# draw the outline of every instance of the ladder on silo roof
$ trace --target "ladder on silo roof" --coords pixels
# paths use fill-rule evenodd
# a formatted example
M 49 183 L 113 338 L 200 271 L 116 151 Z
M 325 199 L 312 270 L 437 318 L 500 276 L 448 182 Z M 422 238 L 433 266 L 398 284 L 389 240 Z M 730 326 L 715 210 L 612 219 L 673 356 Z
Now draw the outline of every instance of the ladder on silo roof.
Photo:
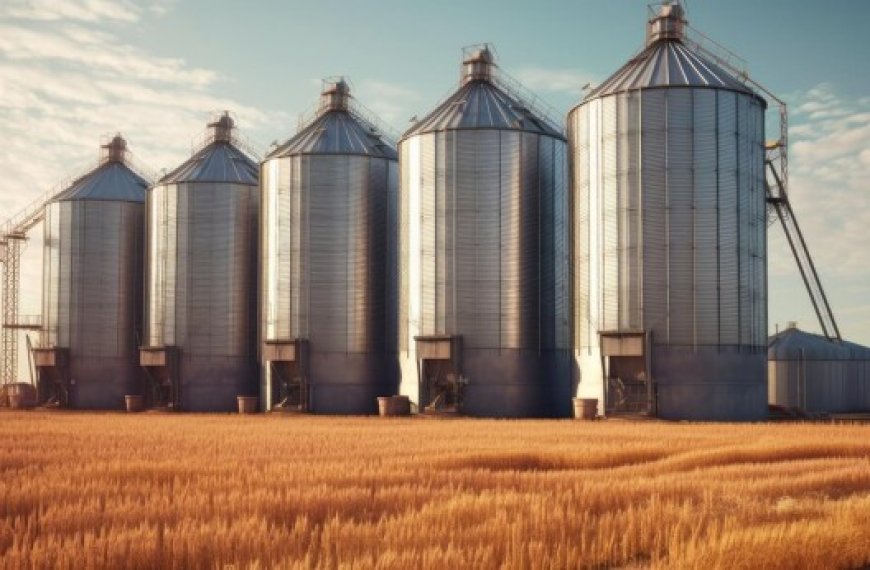
M 842 340 L 840 331 L 817 270 L 795 215 L 788 196 L 788 115 L 786 103 L 765 87 L 749 76 L 739 57 L 693 28 L 686 26 L 691 33 L 684 38 L 684 42 L 690 47 L 713 59 L 721 66 L 732 73 L 736 78 L 759 90 L 776 103 L 779 111 L 779 139 L 765 146 L 765 186 L 768 205 L 781 224 L 818 319 L 824 336 L 829 340 L 838 342 Z

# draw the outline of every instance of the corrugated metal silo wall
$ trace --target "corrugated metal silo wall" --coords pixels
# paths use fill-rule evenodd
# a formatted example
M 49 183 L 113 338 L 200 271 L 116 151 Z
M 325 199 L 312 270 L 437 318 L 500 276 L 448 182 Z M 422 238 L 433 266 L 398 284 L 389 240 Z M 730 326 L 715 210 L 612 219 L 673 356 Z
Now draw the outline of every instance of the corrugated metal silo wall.
M 263 230 L 262 234 L 263 278 L 263 340 L 301 339 L 308 342 L 308 375 L 310 411 L 322 413 L 371 413 L 377 411 L 377 397 L 395 392 L 395 288 L 393 275 L 395 241 L 389 230 L 395 231 L 395 202 L 398 182 L 396 161 L 357 155 L 323 155 L 276 157 L 263 164 Z M 268 410 L 275 402 L 270 368 L 264 364 L 262 392 Z
M 768 361 L 769 385 L 769 403 L 790 408 L 799 408 L 814 412 L 841 413 L 870 411 L 870 359 L 864 358 L 835 359 L 831 358 L 810 358 L 772 359 Z
M 139 393 L 141 388 L 137 348 L 142 319 L 142 293 L 143 203 L 91 200 L 56 201 L 47 206 L 44 227 L 43 273 L 43 346 L 70 349 L 70 407 L 82 409 L 119 409 L 123 407 L 125 395 Z
M 256 337 L 257 246 L 259 199 L 258 186 L 242 184 L 197 182 L 159 185 L 149 190 L 147 200 L 147 221 L 146 344 L 152 346 L 174 346 L 180 349 L 180 385 L 182 409 L 192 411 L 230 411 L 236 408 L 236 396 L 255 393 L 257 384 Z
M 468 380 L 463 403 L 464 414 L 488 416 L 568 415 L 570 403 L 568 296 L 567 160 L 565 142 L 550 136 L 508 130 L 473 129 L 417 134 L 399 143 L 401 153 L 399 264 L 399 343 L 401 392 L 419 402 L 419 386 L 414 337 L 421 335 L 457 335 L 462 337 L 461 372 Z
M 756 97 L 731 91 L 699 88 L 672 88 L 622 92 L 591 100 L 569 114 L 569 135 L 572 139 L 575 222 L 574 343 L 579 375 L 578 395 L 604 397 L 598 331 L 642 329 L 652 332 L 652 376 L 657 385 L 658 412 L 662 417 L 693 419 L 756 419 L 766 415 L 766 209 L 764 183 L 764 108 Z

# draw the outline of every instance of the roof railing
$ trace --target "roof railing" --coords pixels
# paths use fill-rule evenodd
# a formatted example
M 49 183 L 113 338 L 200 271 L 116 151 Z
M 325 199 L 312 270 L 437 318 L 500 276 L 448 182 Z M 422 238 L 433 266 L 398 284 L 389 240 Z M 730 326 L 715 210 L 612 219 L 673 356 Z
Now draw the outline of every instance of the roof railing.
M 350 91 L 347 112 L 353 117 L 367 127 L 374 136 L 381 138 L 394 147 L 401 135 L 382 119 L 374 112 L 360 103 L 354 95 L 355 89 L 349 77 L 343 76 L 335 76 L 323 80 L 324 84 L 339 77 L 350 86 Z M 331 110 L 323 107 L 320 98 L 297 116 L 296 134 L 307 128 L 323 114 Z
M 85 167 L 78 169 L 72 174 L 67 175 L 25 206 L 15 214 L 4 221 L 0 226 L 0 237 L 12 234 L 19 234 L 24 233 L 42 220 L 46 204 L 67 190 L 80 180 L 104 164 L 104 160 L 102 156 L 97 160 L 92 162 Z M 138 160 L 134 154 L 127 150 L 122 163 L 132 170 L 146 181 L 149 185 L 155 182 L 157 178 L 157 174 Z
M 247 136 L 242 134 L 237 127 L 233 126 L 231 132 L 229 142 L 234 146 L 240 149 L 251 158 L 258 162 L 262 160 L 263 153 L 257 143 Z M 216 133 L 215 129 L 210 126 L 203 130 L 191 140 L 191 148 L 190 155 L 192 156 L 198 153 L 225 135 Z M 225 113 L 233 114 L 226 111 L 215 112 L 213 116 L 217 117 Z M 208 121 L 212 123 L 215 121 Z
M 491 82 L 504 91 L 524 106 L 528 111 L 554 131 L 564 134 L 565 130 L 561 121 L 554 119 L 561 114 L 552 106 L 526 87 L 518 80 L 506 72 L 498 65 L 499 57 L 494 45 L 487 43 L 467 45 L 462 48 L 462 62 L 477 50 L 486 48 L 493 56 Z M 456 86 L 452 86 L 447 90 L 446 94 L 439 98 L 431 109 L 437 109 L 446 103 L 456 92 Z M 416 123 L 414 116 L 410 122 Z M 408 129 L 414 128 L 413 123 Z

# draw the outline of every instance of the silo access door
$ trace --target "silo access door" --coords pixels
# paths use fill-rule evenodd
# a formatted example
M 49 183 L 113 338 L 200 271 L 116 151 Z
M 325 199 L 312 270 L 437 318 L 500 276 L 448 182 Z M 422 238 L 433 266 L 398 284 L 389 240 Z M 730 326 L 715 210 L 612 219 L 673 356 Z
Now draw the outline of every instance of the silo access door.
M 263 346 L 263 360 L 268 367 L 270 383 L 267 409 L 275 411 L 296 412 L 306 412 L 310 410 L 310 393 L 308 383 L 307 351 L 308 343 L 301 339 L 289 339 L 285 340 L 266 340 Z
M 643 331 L 616 331 L 599 333 L 600 337 L 601 354 L 605 388 L 605 414 L 630 413 L 648 415 L 655 415 L 655 401 L 650 358 L 650 335 Z
M 71 382 L 69 363 L 69 350 L 65 348 L 39 348 L 33 347 L 32 351 L 34 362 L 37 372 L 37 386 L 39 403 L 44 406 L 65 408 L 69 406 Z
M 419 407 L 424 413 L 439 414 L 458 414 L 461 410 L 464 382 L 460 372 L 459 356 L 461 352 L 461 337 L 444 335 L 415 337 L 419 383 Z
M 144 346 L 139 348 L 139 364 L 145 370 L 147 379 L 147 389 L 145 390 L 146 406 L 156 409 L 176 410 L 180 409 L 181 398 L 179 381 L 180 375 L 180 348 L 172 346 Z

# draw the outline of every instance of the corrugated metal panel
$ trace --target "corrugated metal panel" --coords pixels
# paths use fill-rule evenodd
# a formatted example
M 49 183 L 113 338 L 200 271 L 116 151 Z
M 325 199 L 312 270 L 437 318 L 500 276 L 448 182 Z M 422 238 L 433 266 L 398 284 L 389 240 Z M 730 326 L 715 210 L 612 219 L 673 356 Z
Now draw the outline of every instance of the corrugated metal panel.
M 603 311 L 599 325 L 602 330 L 613 330 L 618 328 L 619 320 L 619 251 L 620 243 L 619 238 L 620 226 L 618 212 L 620 193 L 617 183 L 616 128 L 616 98 L 602 99 L 601 113 L 599 117 L 600 129 L 597 141 L 601 149 L 600 160 L 600 182 L 602 195 L 601 222 L 602 265 L 601 272 L 602 277 L 601 290 Z
M 717 92 L 718 134 L 718 174 L 719 222 L 717 226 L 719 246 L 720 298 L 719 302 L 720 344 L 735 345 L 740 344 L 740 306 L 739 301 L 740 289 L 739 268 L 740 261 L 739 208 L 738 151 L 737 96 L 732 92 Z
M 591 205 L 592 197 L 590 176 L 591 172 L 590 160 L 592 153 L 590 146 L 590 114 L 599 106 L 599 101 L 594 101 L 569 115 L 569 120 L 572 124 L 572 134 L 574 138 L 574 151 L 572 157 L 574 164 L 572 185 L 574 194 L 574 212 L 575 220 L 572 229 L 574 256 L 574 310 L 575 342 L 579 348 L 589 347 L 594 333 L 591 329 L 590 297 L 591 289 L 591 258 L 596 251 L 591 244 L 591 233 L 594 226 L 591 216 Z
M 565 189 L 555 187 L 565 183 L 564 144 L 561 140 L 512 130 L 466 129 L 417 135 L 402 142 L 403 168 L 408 168 L 407 188 L 401 194 L 419 202 L 419 228 L 406 238 L 411 276 L 405 286 L 409 296 L 420 295 L 419 335 L 449 334 L 462 336 L 463 350 L 516 350 L 539 351 L 542 347 L 542 331 L 549 331 L 551 348 L 555 343 L 557 289 L 563 306 L 567 307 L 567 284 L 556 285 L 557 268 L 554 243 L 559 232 L 564 262 L 567 238 L 566 219 L 559 225 L 553 219 L 558 199 L 564 214 Z M 497 374 L 476 379 L 483 390 L 509 380 Z M 415 261 L 414 244 L 419 242 L 420 254 Z M 550 226 L 550 234 L 540 233 L 543 224 Z M 566 279 L 568 270 L 563 263 L 560 276 Z M 403 215 L 415 216 L 411 204 Z M 544 286 L 550 286 L 549 295 L 541 293 Z M 567 346 L 567 330 L 560 335 Z M 409 313 L 413 313 L 413 300 L 409 300 Z M 544 246 L 541 240 L 549 240 L 550 246 Z M 549 269 L 549 279 L 541 275 Z M 567 317 L 563 317 L 563 327 L 567 327 Z M 541 257 L 552 256 L 546 263 Z
M 835 412 L 870 412 L 870 348 L 847 342 L 835 343 L 823 337 L 794 328 L 789 328 L 770 338 L 768 352 L 770 379 L 770 403 L 783 406 L 804 408 L 812 411 Z
M 658 342 L 670 343 L 669 302 L 669 251 L 668 246 L 669 226 L 667 172 L 667 95 L 665 90 L 651 90 L 641 92 L 641 134 L 642 153 L 641 172 L 643 220 L 643 257 L 644 328 L 654 331 Z
M 543 156 L 548 156 L 552 147 L 553 161 L 553 170 L 551 176 L 545 162 L 542 175 L 542 189 L 548 194 L 553 194 L 553 210 L 552 214 L 553 224 L 554 244 L 551 254 L 554 258 L 554 270 L 555 276 L 553 286 L 556 290 L 554 301 L 554 313 L 556 331 L 554 348 L 565 350 L 570 348 L 571 331 L 570 326 L 571 287 L 570 234 L 570 206 L 568 186 L 567 155 L 567 146 L 556 139 L 542 139 L 540 143 Z M 543 213 L 542 218 L 542 225 L 546 225 L 549 214 Z
M 696 289 L 694 259 L 694 237 L 695 233 L 693 163 L 694 154 L 693 143 L 693 109 L 692 90 L 672 89 L 666 92 L 667 109 L 666 116 L 666 149 L 667 163 L 665 175 L 668 228 L 667 244 L 668 252 L 668 309 L 669 343 L 680 345 L 695 345 L 695 315 L 694 293 Z
M 764 409 L 758 402 L 763 374 L 757 341 L 765 325 L 766 302 L 764 262 L 766 255 L 762 212 L 765 207 L 762 182 L 763 108 L 753 97 L 705 89 L 650 89 L 593 99 L 570 113 L 574 168 L 575 319 L 578 327 L 574 347 L 581 354 L 595 348 L 597 332 L 617 329 L 650 331 L 653 344 L 653 373 L 662 388 L 662 412 L 677 417 L 760 417 Z M 581 370 L 581 379 L 601 372 Z M 689 400 L 699 407 L 688 411 Z
M 718 197 L 718 185 L 716 131 L 717 127 L 716 94 L 713 90 L 694 90 L 693 95 L 694 121 L 693 146 L 693 171 L 695 191 L 695 222 L 694 233 L 695 299 L 696 341 L 698 345 L 715 345 L 719 343 L 719 232 L 715 230 L 719 222 Z
M 416 153 L 412 155 L 411 150 L 412 144 L 400 146 L 399 185 L 396 204 L 398 224 L 397 259 L 398 276 L 397 283 L 397 350 L 406 353 L 411 349 L 412 343 L 410 338 L 412 329 L 410 308 L 412 291 L 409 272 L 410 258 L 417 256 L 411 249 L 409 229 L 411 210 L 409 203 L 409 195 L 417 190 L 417 185 L 411 178 L 411 161 L 416 159 Z

